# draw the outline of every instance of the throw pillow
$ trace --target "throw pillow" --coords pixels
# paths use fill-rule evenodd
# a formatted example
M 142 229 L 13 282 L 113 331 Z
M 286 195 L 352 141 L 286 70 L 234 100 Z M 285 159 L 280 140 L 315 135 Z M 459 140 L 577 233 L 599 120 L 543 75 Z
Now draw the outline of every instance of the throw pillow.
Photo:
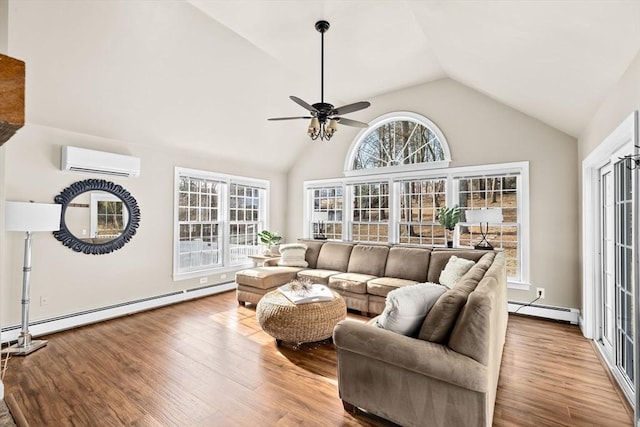
M 439 276 L 439 283 L 449 289 L 451 289 L 460 279 L 465 273 L 467 273 L 476 262 L 462 258 L 459 258 L 453 254 L 450 258 L 444 269 Z
M 385 304 L 385 308 L 381 314 L 377 319 L 375 326 L 401 334 L 415 337 L 427 314 L 436 301 L 447 289 L 439 284 L 431 283 L 424 283 L 409 286 L 396 289 L 388 293 Z
M 303 267 L 307 267 L 308 264 L 305 258 L 307 247 L 306 245 L 299 243 L 292 243 L 290 244 L 281 244 L 279 249 L 281 258 L 278 262 L 278 266 Z

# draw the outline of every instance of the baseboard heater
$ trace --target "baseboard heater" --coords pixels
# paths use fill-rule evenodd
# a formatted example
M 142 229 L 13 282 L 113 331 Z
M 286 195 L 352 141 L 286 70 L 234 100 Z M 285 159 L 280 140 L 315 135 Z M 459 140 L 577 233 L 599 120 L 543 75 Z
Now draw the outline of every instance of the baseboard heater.
M 29 324 L 29 330 L 33 336 L 41 336 L 98 322 L 128 315 L 172 304 L 236 289 L 236 282 L 228 282 L 180 291 L 103 307 L 51 318 L 34 321 Z M 20 324 L 1 328 L 1 343 L 17 341 L 20 331 Z
M 517 311 L 518 314 L 533 316 L 568 322 L 577 326 L 579 319 L 579 310 L 574 308 L 559 307 L 542 305 L 532 305 L 525 303 L 509 301 L 508 304 L 508 310 L 511 314 Z

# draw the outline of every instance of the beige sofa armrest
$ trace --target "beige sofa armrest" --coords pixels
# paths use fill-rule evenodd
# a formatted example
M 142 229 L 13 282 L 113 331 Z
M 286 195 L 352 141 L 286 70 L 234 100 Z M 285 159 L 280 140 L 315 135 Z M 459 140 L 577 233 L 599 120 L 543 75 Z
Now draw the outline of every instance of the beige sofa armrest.
M 470 390 L 483 393 L 488 391 L 487 374 L 487 367 L 466 356 L 455 352 L 446 346 L 391 332 L 371 325 L 347 319 L 338 323 L 334 329 L 333 338 L 338 351 L 344 350 L 387 363 Z

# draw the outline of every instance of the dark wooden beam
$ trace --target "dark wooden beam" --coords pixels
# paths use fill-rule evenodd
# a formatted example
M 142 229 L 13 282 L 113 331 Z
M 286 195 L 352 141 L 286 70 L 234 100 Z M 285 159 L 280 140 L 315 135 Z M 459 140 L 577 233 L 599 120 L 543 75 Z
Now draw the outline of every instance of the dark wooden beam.
M 0 146 L 13 136 L 24 124 L 25 110 L 25 63 L 23 61 L 0 54 Z

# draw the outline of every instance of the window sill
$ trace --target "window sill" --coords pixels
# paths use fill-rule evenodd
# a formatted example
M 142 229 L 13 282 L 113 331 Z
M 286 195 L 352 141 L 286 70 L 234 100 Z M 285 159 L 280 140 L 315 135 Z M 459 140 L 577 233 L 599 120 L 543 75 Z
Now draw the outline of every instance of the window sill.
M 234 273 L 241 270 L 252 267 L 253 263 L 249 260 L 248 262 L 241 264 L 231 266 L 214 268 L 212 269 L 202 270 L 184 273 L 178 273 L 173 275 L 173 281 L 175 282 L 197 278 L 205 277 L 210 276 L 219 276 L 230 273 Z
M 513 281 L 509 281 L 508 279 L 507 284 L 507 289 L 522 290 L 526 291 L 530 290 L 530 284 L 528 283 Z

